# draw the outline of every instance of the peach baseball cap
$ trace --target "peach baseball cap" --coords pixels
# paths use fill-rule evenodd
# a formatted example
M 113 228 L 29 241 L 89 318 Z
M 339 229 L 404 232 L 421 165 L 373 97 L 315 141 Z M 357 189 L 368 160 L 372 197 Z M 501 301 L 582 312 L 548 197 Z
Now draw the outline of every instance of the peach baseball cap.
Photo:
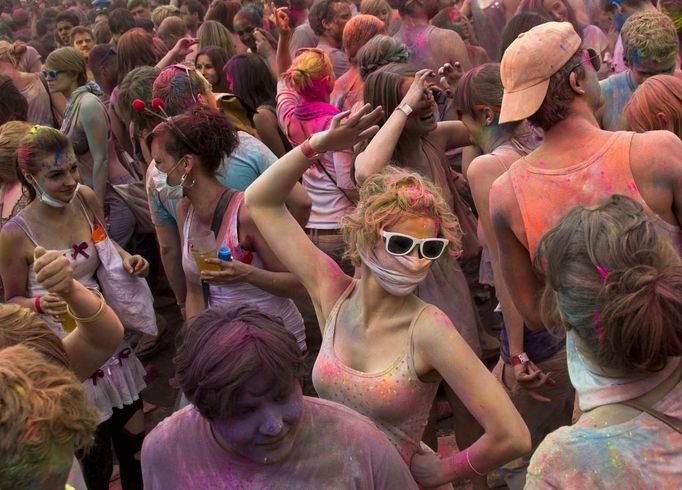
M 569 22 L 549 22 L 534 27 L 528 31 L 519 35 L 506 50 L 501 61 L 501 78 L 504 88 L 504 92 L 499 122 L 503 123 L 522 120 L 537 112 L 545 98 L 551 76 L 560 70 L 578 50 L 581 45 L 581 39 Z

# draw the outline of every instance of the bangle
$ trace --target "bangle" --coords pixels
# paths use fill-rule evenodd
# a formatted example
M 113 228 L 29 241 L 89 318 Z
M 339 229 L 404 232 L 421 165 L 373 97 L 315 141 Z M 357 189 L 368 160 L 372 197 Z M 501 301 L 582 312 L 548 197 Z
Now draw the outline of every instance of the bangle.
M 35 310 L 38 314 L 42 315 L 45 313 L 44 312 L 41 307 L 41 300 L 42 296 L 36 296 L 34 299 L 34 306 Z
M 470 460 L 469 455 L 469 451 L 470 447 L 465 450 L 465 454 L 466 460 L 470 468 L 476 475 L 481 476 L 485 476 L 485 474 L 483 473 L 481 473 L 474 468 Z
M 309 159 L 314 159 L 319 157 L 320 153 L 316 152 L 312 147 L 310 143 L 310 138 L 308 138 L 300 145 L 299 146 L 304 156 Z
M 103 296 L 99 290 L 92 288 L 88 288 L 92 293 L 99 297 L 100 300 L 100 304 L 99 308 L 95 314 L 89 317 L 79 317 L 74 314 L 70 306 L 67 304 L 67 313 L 73 317 L 75 321 L 82 324 L 93 323 L 100 319 L 104 314 L 104 306 L 107 304 Z

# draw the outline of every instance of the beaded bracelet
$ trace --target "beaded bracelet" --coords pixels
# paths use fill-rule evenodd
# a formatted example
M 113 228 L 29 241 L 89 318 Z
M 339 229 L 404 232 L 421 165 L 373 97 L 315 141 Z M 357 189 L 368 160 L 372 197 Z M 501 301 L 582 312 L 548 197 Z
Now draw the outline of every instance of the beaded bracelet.
M 68 314 L 72 316 L 78 323 L 84 324 L 96 322 L 98 320 L 104 315 L 104 306 L 107 304 L 105 299 L 99 290 L 92 288 L 88 288 L 91 292 L 98 296 L 100 300 L 100 304 L 99 308 L 95 314 L 89 317 L 82 318 L 75 315 L 69 305 L 67 305 L 67 310 Z

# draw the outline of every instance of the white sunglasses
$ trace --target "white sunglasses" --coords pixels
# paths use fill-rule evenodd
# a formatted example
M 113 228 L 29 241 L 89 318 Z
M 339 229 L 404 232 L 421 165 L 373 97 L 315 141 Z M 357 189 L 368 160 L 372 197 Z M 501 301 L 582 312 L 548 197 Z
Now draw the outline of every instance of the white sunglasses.
M 409 254 L 418 244 L 421 257 L 431 260 L 436 260 L 442 255 L 449 243 L 449 239 L 439 238 L 435 238 L 419 239 L 400 233 L 384 231 L 379 232 L 385 240 L 386 246 L 386 251 L 390 254 L 396 256 L 403 256 Z

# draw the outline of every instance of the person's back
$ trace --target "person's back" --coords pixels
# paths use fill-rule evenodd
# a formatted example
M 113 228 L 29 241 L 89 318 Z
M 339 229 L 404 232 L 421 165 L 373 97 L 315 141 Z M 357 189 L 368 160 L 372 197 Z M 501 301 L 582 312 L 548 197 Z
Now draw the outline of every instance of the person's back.
M 641 413 L 629 420 L 612 425 L 596 427 L 587 421 L 580 420 L 575 425 L 563 427 L 548 435 L 536 452 L 528 469 L 526 489 L 565 488 L 682 488 L 682 482 L 682 435 L 649 414 Z M 673 389 L 653 405 L 654 409 L 682 422 L 682 383 L 679 378 L 679 362 L 677 362 L 677 381 Z
M 401 3 L 399 9 L 402 21 L 400 28 L 393 37 L 406 45 L 411 52 L 410 63 L 417 69 L 431 69 L 434 73 L 438 72 L 439 68 L 448 63 L 454 66 L 458 61 L 464 71 L 468 70 L 471 66 L 466 47 L 460 36 L 454 31 L 439 28 L 429 24 L 428 20 L 437 13 L 437 6 L 431 1 L 422 3 L 406 1 Z
M 682 364 L 679 356 L 682 351 L 681 318 L 682 268 L 678 254 L 661 236 L 654 221 L 641 204 L 625 196 L 615 195 L 596 206 L 576 206 L 541 239 L 534 265 L 545 281 L 542 310 L 546 323 L 562 325 L 566 330 L 567 360 L 571 381 L 577 392 L 582 414 L 576 424 L 558 429 L 543 441 L 531 460 L 526 488 L 681 488 L 682 481 Z
M 544 143 L 495 182 L 491 196 L 491 211 L 501 250 L 507 254 L 503 261 L 505 276 L 512 290 L 516 289 L 516 301 L 525 318 L 538 327 L 534 295 L 531 290 L 538 281 L 527 274 L 537 241 L 552 226 L 574 205 L 595 203 L 616 192 L 627 194 L 646 204 L 651 213 L 659 217 L 663 227 L 679 240 L 679 222 L 677 217 L 682 211 L 673 207 L 674 197 L 680 187 L 676 184 L 682 177 L 682 143 L 670 133 L 656 132 L 640 135 L 603 131 L 598 128 L 594 114 L 601 100 L 597 76 L 599 60 L 580 50 L 581 40 L 569 24 L 552 22 L 535 27 L 514 42 L 505 53 L 502 64 L 502 78 L 505 88 L 500 121 L 507 122 L 528 117 L 530 122 L 545 129 Z M 543 194 L 532 194 L 530 186 Z M 514 185 L 523 179 L 522 189 Z M 566 50 L 557 50 L 558 44 Z
M 414 481 L 394 448 L 383 433 L 379 431 L 369 419 L 342 405 L 322 399 L 304 397 L 304 412 L 299 432 L 296 436 L 295 448 L 285 461 L 272 465 L 251 463 L 224 450 L 213 438 L 209 422 L 191 405 L 175 413 L 160 423 L 145 439 L 142 456 L 146 488 L 167 490 L 176 488 L 251 489 L 361 489 L 416 488 Z M 187 434 L 192 434 L 191 439 L 184 439 L 179 452 L 177 442 Z

